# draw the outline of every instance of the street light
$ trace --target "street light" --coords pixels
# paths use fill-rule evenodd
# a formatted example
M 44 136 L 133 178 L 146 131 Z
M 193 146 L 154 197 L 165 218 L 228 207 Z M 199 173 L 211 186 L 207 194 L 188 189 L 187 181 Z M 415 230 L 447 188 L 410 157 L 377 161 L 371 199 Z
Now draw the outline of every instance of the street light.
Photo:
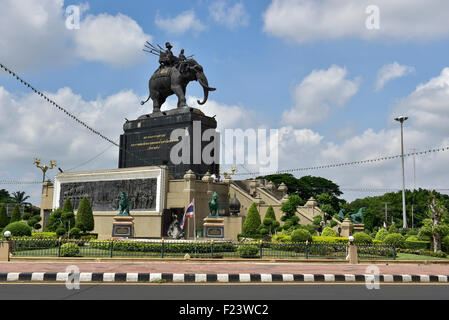
M 11 236 L 11 232 L 7 230 L 7 231 L 4 232 L 4 237 L 6 238 L 7 242 Z
M 401 126 L 401 150 L 402 170 L 402 195 L 403 215 L 403 229 L 407 229 L 406 213 L 405 192 L 405 183 L 404 162 L 404 154 L 403 133 L 403 123 L 409 118 L 404 116 L 400 116 L 400 117 L 394 119 L 399 122 L 400 122 Z
M 39 158 L 36 158 L 34 162 L 35 165 L 42 170 L 43 174 L 43 182 L 45 182 L 45 176 L 47 171 L 52 169 L 56 166 L 56 162 L 53 160 L 50 161 L 50 166 L 44 165 L 40 165 L 41 161 Z

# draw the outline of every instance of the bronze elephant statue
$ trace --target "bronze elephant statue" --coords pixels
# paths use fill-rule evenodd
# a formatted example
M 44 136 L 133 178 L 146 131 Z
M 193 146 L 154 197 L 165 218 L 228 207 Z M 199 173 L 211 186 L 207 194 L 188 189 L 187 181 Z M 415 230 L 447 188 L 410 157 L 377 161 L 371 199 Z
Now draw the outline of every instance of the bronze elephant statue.
M 187 59 L 174 66 L 161 66 L 152 76 L 149 81 L 149 96 L 147 100 L 140 102 L 143 106 L 151 98 L 153 102 L 153 112 L 160 112 L 161 107 L 168 97 L 174 94 L 178 97 L 178 108 L 188 107 L 186 101 L 186 86 L 192 81 L 198 81 L 204 89 L 204 97 L 203 101 L 198 101 L 199 105 L 204 105 L 208 98 L 210 91 L 214 91 L 217 89 L 209 87 L 208 80 L 204 73 L 202 66 L 193 59 Z

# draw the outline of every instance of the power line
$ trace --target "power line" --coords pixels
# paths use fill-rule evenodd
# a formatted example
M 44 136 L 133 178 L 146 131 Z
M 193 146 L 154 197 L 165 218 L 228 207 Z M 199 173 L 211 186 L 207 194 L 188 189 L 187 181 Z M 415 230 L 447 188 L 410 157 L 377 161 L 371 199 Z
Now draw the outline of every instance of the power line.
M 11 180 L 0 180 L 0 185 L 25 185 L 38 184 L 42 184 L 42 181 L 29 181 Z
M 72 168 L 65 170 L 66 171 L 71 171 L 81 167 L 97 159 L 98 158 L 110 149 L 113 145 L 110 145 L 104 150 L 92 158 Z
M 354 161 L 342 163 L 329 164 L 310 167 L 280 170 L 270 173 L 262 173 L 265 175 L 281 174 L 288 173 L 326 169 L 332 168 L 352 166 L 364 164 L 368 164 L 401 158 L 401 155 L 396 155 L 392 156 L 386 156 L 365 160 Z M 404 154 L 404 157 L 408 157 L 418 155 L 425 155 L 429 153 L 433 153 L 447 151 L 449 150 L 449 147 L 443 147 L 441 148 L 436 148 L 418 152 L 411 152 L 407 154 Z M 259 175 L 263 172 L 259 172 L 254 172 L 250 174 L 252 175 Z M 240 173 L 235 175 L 249 175 L 249 174 Z
M 61 106 L 46 96 L 46 95 L 35 88 L 30 84 L 24 80 L 11 70 L 4 65 L 0 63 L 0 68 L 4 69 L 4 71 L 8 73 L 22 83 L 22 84 L 30 89 L 36 94 L 52 105 L 60 111 L 64 112 L 67 116 L 93 133 L 103 139 L 119 148 L 119 149 L 124 151 L 130 155 L 144 162 L 148 162 L 146 160 L 141 158 L 135 154 L 123 148 L 117 143 L 112 140 L 93 128 Z

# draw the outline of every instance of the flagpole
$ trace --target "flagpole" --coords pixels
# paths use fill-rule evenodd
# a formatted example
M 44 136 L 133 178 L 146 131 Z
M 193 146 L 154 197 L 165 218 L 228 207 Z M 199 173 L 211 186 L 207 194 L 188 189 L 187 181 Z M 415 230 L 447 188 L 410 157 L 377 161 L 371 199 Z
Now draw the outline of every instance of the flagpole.
M 197 239 L 196 228 L 196 214 L 194 209 L 194 217 L 193 215 L 194 223 L 194 235 L 195 243 Z

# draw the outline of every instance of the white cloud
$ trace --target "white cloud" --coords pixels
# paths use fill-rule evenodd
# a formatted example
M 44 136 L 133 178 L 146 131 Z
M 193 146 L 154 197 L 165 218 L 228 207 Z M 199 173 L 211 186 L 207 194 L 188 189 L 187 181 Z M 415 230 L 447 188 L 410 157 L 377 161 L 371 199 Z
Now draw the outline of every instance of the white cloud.
M 75 36 L 75 40 L 78 56 L 88 61 L 99 61 L 109 63 L 115 65 L 123 65 L 130 64 L 140 61 L 144 56 L 141 49 L 146 40 L 151 41 L 151 36 L 144 33 L 141 27 L 134 20 L 123 14 L 112 16 L 105 14 L 101 14 L 97 16 L 89 15 L 81 22 L 79 30 L 74 31 Z
M 246 11 L 245 6 L 241 3 L 237 3 L 233 6 L 228 5 L 227 1 L 216 1 L 209 7 L 209 11 L 214 21 L 227 27 L 231 29 L 235 29 L 241 26 L 248 26 L 250 17 Z
M 426 1 L 416 0 L 326 0 L 321 1 L 309 0 L 273 0 L 263 16 L 264 22 L 264 31 L 274 36 L 299 43 L 327 39 L 355 38 L 366 39 L 423 40 L 443 38 L 449 36 L 449 21 L 446 16 L 449 9 L 449 2 L 445 0 L 430 0 Z M 380 30 L 369 30 L 366 26 L 366 21 L 369 16 L 366 12 L 366 8 L 371 5 L 376 5 L 380 11 Z
M 1 1 L 0 20 L 0 46 L 2 49 L 2 60 L 11 67 L 21 70 L 51 63 L 54 64 L 65 63 L 73 58 L 70 48 L 66 43 L 66 39 L 70 38 L 70 32 L 66 29 L 63 17 L 63 0 L 48 0 L 36 1 L 26 0 L 22 1 L 8 0 Z
M 141 50 L 145 41 L 151 39 L 134 20 L 122 14 L 114 16 L 104 14 L 83 16 L 88 9 L 88 5 L 80 5 L 81 14 L 80 30 L 69 30 L 66 26 L 64 0 L 44 0 L 40 1 L 28 0 L 2 0 L 0 14 L 0 46 L 2 50 L 2 62 L 18 71 L 41 68 L 49 65 L 53 66 L 73 63 L 78 58 L 90 61 L 98 61 L 115 65 L 129 64 L 138 62 L 143 55 Z
M 376 91 L 380 90 L 389 82 L 397 78 L 403 77 L 415 71 L 414 67 L 407 66 L 405 65 L 401 65 L 396 62 L 385 65 L 380 68 L 377 75 L 376 87 Z
M 157 13 L 155 20 L 155 24 L 161 29 L 168 33 L 176 34 L 180 35 L 185 33 L 191 30 L 196 33 L 202 32 L 206 28 L 196 16 L 194 10 L 189 10 L 184 12 L 183 12 L 177 16 L 172 18 L 163 18 Z
M 407 97 L 401 100 L 396 107 L 394 116 L 405 115 L 409 117 L 409 122 L 416 128 L 423 131 L 431 132 L 440 137 L 445 137 L 449 136 L 449 107 L 449 68 L 444 68 L 439 76 L 431 79 L 426 83 L 420 85 Z
M 305 136 L 314 137 L 313 143 L 305 143 L 311 139 L 297 139 L 293 130 L 287 130 L 280 141 L 280 168 L 300 168 L 378 158 L 379 156 L 394 155 L 400 154 L 400 132 L 399 125 L 391 119 L 398 115 L 409 115 L 409 120 L 405 122 L 404 131 L 405 152 L 409 152 L 413 149 L 420 151 L 436 148 L 449 147 L 449 128 L 447 124 L 449 120 L 449 68 L 444 68 L 440 75 L 420 85 L 408 96 L 398 102 L 393 109 L 393 114 L 389 115 L 391 126 L 378 131 L 368 129 L 361 133 L 345 139 L 339 143 L 330 142 L 318 133 L 309 130 Z M 351 188 L 401 188 L 401 160 L 397 159 L 360 165 L 307 171 L 298 171 L 297 175 L 316 175 L 325 177 L 334 181 L 342 187 Z M 449 160 L 449 151 L 424 155 L 416 157 L 417 186 L 427 188 L 448 188 L 447 164 Z M 410 156 L 405 163 L 407 188 L 413 188 L 413 160 Z M 366 193 L 348 193 L 343 196 L 348 200 L 360 196 L 366 196 Z
M 360 83 L 360 79 L 347 79 L 347 69 L 334 65 L 326 70 L 315 70 L 304 79 L 295 89 L 293 94 L 294 106 L 289 110 L 284 111 L 282 115 L 282 123 L 287 125 L 300 126 L 308 125 L 325 121 L 334 107 L 344 107 L 357 92 Z

